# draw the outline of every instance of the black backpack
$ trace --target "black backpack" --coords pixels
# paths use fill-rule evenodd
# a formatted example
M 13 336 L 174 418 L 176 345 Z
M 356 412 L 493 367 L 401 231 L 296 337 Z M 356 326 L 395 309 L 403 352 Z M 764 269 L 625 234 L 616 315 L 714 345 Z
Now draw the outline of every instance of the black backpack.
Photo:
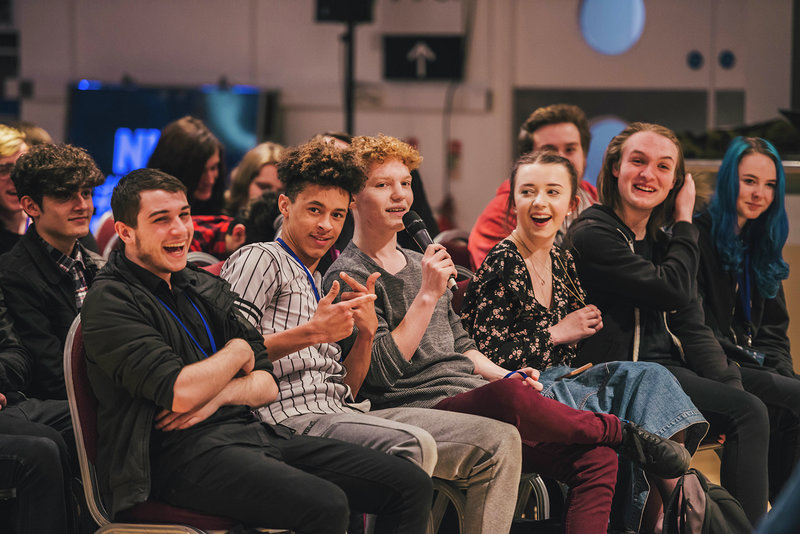
M 722 487 L 712 483 L 701 473 L 694 469 L 689 469 L 678 481 L 677 485 L 664 509 L 664 518 L 661 534 L 750 534 L 753 529 L 740 504 L 729 492 Z

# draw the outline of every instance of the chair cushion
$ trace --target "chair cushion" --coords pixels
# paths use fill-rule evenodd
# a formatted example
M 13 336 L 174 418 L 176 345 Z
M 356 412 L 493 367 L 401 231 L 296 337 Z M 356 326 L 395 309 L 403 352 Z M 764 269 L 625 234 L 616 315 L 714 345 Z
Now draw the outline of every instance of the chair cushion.
M 134 506 L 117 514 L 115 521 L 137 523 L 155 523 L 182 524 L 196 527 L 206 530 L 229 530 L 237 523 L 229 518 L 224 518 L 169 505 L 161 502 L 149 500 Z

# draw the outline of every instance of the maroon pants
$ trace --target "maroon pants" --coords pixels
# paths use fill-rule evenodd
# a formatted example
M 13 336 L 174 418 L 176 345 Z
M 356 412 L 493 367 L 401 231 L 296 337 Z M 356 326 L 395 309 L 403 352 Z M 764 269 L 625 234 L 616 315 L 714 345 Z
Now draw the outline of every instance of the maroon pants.
M 514 425 L 519 430 L 523 445 L 523 472 L 534 472 L 563 482 L 570 488 L 565 509 L 563 531 L 568 534 L 605 534 L 607 528 L 617 471 L 617 455 L 611 447 L 621 442 L 621 425 L 617 416 L 573 409 L 557 401 L 545 397 L 520 380 L 503 379 L 440 401 L 434 408 L 488 417 Z

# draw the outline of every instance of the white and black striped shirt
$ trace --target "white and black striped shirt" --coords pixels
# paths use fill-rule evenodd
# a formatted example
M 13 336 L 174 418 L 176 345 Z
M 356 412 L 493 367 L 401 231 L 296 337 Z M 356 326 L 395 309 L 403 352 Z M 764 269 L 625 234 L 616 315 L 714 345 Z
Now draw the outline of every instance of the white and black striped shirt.
M 310 321 L 317 309 L 317 302 L 303 267 L 276 242 L 250 244 L 237 250 L 223 265 L 221 275 L 244 300 L 239 306 L 243 314 L 264 335 L 294 328 Z M 259 410 L 263 421 L 276 424 L 289 417 L 311 413 L 322 414 L 350 412 L 345 399 L 352 400 L 350 389 L 341 382 L 346 371 L 340 362 L 341 350 L 336 343 L 324 343 L 311 346 L 274 361 L 274 372 L 279 381 L 279 397 L 273 402 Z M 318 273 L 314 273 L 316 285 L 321 289 L 321 278 Z M 361 411 L 362 406 L 353 406 Z

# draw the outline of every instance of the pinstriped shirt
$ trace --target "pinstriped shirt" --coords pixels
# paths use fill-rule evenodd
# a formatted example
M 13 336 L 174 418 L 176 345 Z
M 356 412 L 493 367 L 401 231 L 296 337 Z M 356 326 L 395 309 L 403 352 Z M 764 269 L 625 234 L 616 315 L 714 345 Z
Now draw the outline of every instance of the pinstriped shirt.
M 287 330 L 304 324 L 311 320 L 317 308 L 317 302 L 304 268 L 276 242 L 250 244 L 234 252 L 222 267 L 221 274 L 244 301 L 239 305 L 243 315 L 264 335 Z M 323 343 L 310 346 L 274 361 L 274 374 L 278 378 L 279 394 L 277 400 L 259 410 L 263 421 L 276 424 L 290 417 L 311 413 L 320 414 L 345 413 L 366 408 L 360 405 L 349 407 L 346 401 L 352 401 L 350 389 L 341 382 L 346 371 L 340 362 L 341 350 L 336 343 Z M 316 286 L 321 289 L 321 276 L 314 272 Z

